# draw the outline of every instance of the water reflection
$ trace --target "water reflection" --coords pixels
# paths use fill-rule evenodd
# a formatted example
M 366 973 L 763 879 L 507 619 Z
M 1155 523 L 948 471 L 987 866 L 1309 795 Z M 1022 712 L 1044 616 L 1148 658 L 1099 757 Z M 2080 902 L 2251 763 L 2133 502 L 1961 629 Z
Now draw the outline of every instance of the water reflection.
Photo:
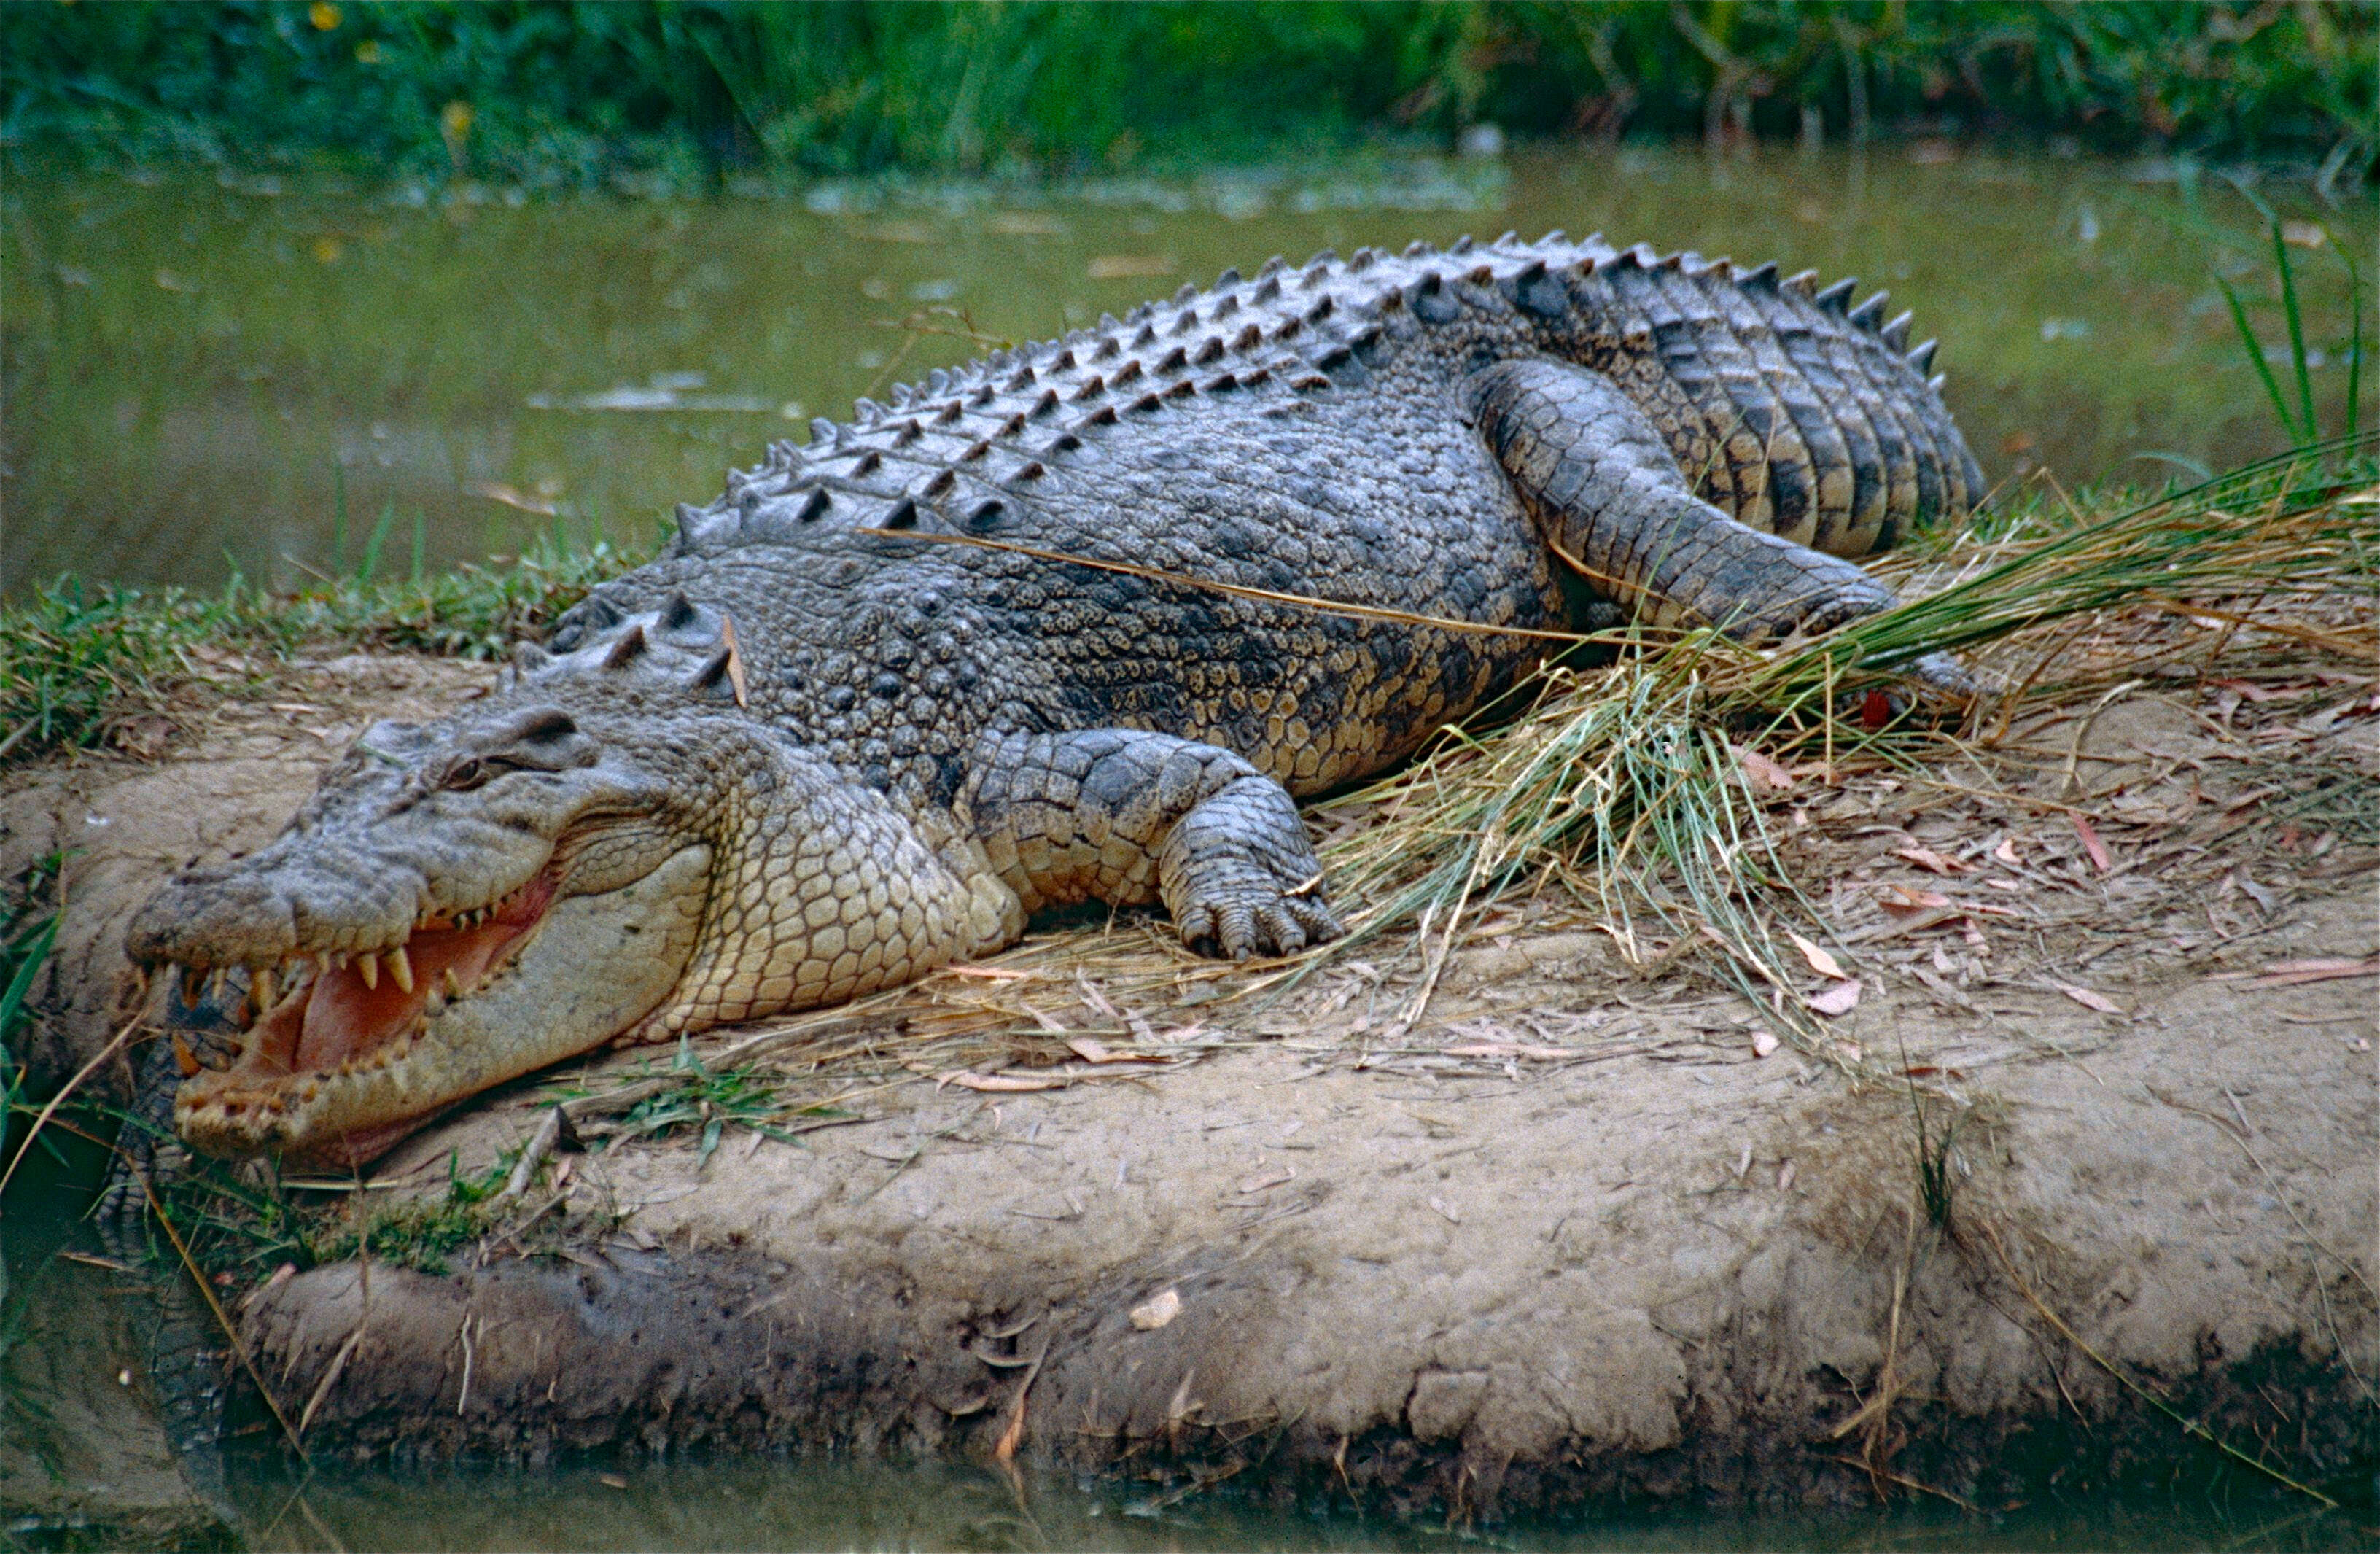
M 1358 1513 L 1325 1488 L 1263 1499 L 1235 1493 L 1233 1486 L 1178 1497 L 1143 1483 L 1083 1484 L 1050 1474 L 1014 1481 L 992 1470 L 943 1463 L 906 1465 L 742 1461 L 632 1468 L 573 1467 L 539 1473 L 466 1468 L 418 1473 L 329 1471 L 304 1477 L 274 1472 L 242 1477 L 243 1536 L 251 1548 L 638 1549 L 783 1548 L 1027 1550 L 1446 1549 L 1472 1547 L 1543 1551 L 1733 1549 L 2139 1549 L 2201 1547 L 2285 1548 L 2332 1547 L 2352 1531 L 2339 1519 L 2264 1500 L 2230 1509 L 2204 1485 L 1974 1517 L 1927 1502 L 1827 1513 L 1609 1507 L 1485 1527 Z
M 318 182 L 17 170 L 0 211 L 2 587 L 67 569 L 131 580 L 217 585 L 233 573 L 290 584 L 306 573 L 431 566 L 518 549 L 538 532 L 645 540 L 674 501 L 714 494 L 723 468 L 866 393 L 1010 338 L 1042 337 L 1269 254 L 1560 227 L 1860 275 L 1918 310 L 1918 336 L 1939 335 L 1953 406 L 1993 476 L 2044 463 L 2070 483 L 2112 474 L 2162 475 L 2142 454 L 2217 467 L 2273 451 L 2281 440 L 2212 278 L 2211 262 L 2262 295 L 2270 261 L 2248 203 L 2232 189 L 2093 164 L 1979 152 L 1733 156 L 1632 148 L 1461 164 L 1088 184 L 1063 192 L 822 186 L 799 198 L 732 192 L 710 200 L 363 195 Z M 2298 253 L 2324 402 L 2345 394 L 2346 272 L 2327 255 Z M 2370 200 L 2327 217 L 2340 240 L 2371 248 Z

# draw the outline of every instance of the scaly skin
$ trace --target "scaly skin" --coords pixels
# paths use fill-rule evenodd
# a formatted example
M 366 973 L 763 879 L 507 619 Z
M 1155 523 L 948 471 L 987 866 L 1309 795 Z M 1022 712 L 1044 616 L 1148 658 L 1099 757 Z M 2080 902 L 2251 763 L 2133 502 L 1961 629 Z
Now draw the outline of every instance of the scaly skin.
M 362 1159 L 454 1100 L 609 1038 L 648 1039 L 850 997 L 1014 941 L 1031 911 L 1086 899 L 1166 905 L 1187 942 L 1232 955 L 1289 952 L 1338 931 L 1291 798 L 1382 769 L 1515 681 L 1565 625 L 1564 567 L 1640 618 L 1763 638 L 1819 628 L 1890 601 L 1852 563 L 1913 524 L 1961 517 L 1982 494 L 1982 479 L 1897 321 L 1834 286 L 1554 237 L 1284 265 L 945 373 L 737 473 L 653 563 L 596 589 L 483 700 L 429 725 L 374 729 L 268 849 L 169 884 L 131 927 L 136 957 L 233 973 L 253 1022 L 235 1059 L 191 1050 L 176 1122 L 200 1148 Z M 386 990 L 425 966 L 460 972 L 441 998 Z M 1954 662 L 1918 665 L 1937 686 L 1964 686 Z

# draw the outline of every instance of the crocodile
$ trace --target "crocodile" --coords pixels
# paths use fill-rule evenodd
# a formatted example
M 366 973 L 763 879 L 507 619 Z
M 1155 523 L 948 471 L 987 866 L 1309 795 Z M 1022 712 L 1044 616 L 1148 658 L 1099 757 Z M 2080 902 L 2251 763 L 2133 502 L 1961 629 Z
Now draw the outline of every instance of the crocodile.
M 928 377 L 736 470 L 650 563 L 593 589 L 480 696 L 435 721 L 370 727 L 269 845 L 169 880 L 128 927 L 130 954 L 233 1014 L 225 1039 L 180 1038 L 176 1128 L 199 1150 L 358 1165 L 464 1098 L 603 1043 L 651 1041 L 868 993 L 1015 942 L 1035 913 L 1073 904 L 1162 904 L 1185 944 L 1227 957 L 1286 955 L 1341 932 L 1294 799 L 1386 768 L 1511 686 L 1592 616 L 1770 642 L 1887 607 L 1894 596 L 1856 564 L 1915 526 L 1958 519 L 1985 491 L 1908 322 L 1842 282 L 1554 235 L 1282 261 Z M 1933 654 L 1902 665 L 1915 682 L 1957 695 L 1969 685 L 1955 660 Z

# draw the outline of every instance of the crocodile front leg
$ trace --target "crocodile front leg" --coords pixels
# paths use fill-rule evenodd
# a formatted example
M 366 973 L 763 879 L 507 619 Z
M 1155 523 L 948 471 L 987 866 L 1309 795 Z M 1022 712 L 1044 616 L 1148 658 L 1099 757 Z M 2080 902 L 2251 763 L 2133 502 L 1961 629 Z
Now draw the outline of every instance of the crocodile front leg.
M 1635 401 L 1600 374 L 1560 363 L 1535 359 L 1500 363 L 1476 372 L 1469 382 L 1469 407 L 1488 445 L 1551 543 L 1596 586 L 1638 619 L 1670 627 L 1715 626 L 1740 639 L 1759 642 L 1828 627 L 1891 606 L 1893 593 L 1854 564 L 1742 524 L 1694 493 L 1660 433 Z M 1953 694 L 1971 694 L 1974 686 L 1963 669 L 1947 654 L 1932 652 L 1909 664 L 1907 672 Z
M 1185 943 L 1234 957 L 1291 953 L 1342 932 L 1321 892 L 1321 870 L 1292 799 L 1281 784 L 1228 749 L 1124 728 L 1044 735 L 989 734 L 979 745 L 956 806 L 961 821 L 981 846 L 993 869 L 1030 911 L 1094 899 L 1123 906 L 1162 899 Z

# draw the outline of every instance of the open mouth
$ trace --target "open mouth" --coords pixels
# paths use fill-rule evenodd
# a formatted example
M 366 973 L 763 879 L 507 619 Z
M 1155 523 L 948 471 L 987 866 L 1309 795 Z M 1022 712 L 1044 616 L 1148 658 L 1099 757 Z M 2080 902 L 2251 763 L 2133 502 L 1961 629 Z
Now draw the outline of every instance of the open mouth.
M 296 952 L 275 965 L 248 967 L 245 992 L 230 985 L 230 966 L 182 964 L 178 968 L 184 1002 L 195 1006 L 211 992 L 215 1006 L 240 1033 L 235 1052 L 174 1035 L 176 1054 L 186 1080 L 176 1108 L 186 1115 L 201 1106 L 235 1128 L 271 1126 L 281 1115 L 317 1098 L 327 1084 L 403 1066 L 437 1020 L 488 984 L 533 935 L 555 899 L 555 879 L 550 870 L 482 907 L 422 915 L 401 942 L 370 952 Z

